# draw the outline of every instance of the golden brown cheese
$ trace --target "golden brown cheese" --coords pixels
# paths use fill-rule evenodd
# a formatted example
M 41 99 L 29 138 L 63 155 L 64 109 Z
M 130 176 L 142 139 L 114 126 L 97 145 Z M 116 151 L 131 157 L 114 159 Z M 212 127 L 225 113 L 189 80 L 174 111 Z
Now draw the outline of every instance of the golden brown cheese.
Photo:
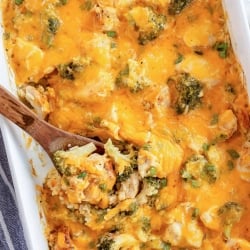
M 48 222 L 46 233 L 51 249 L 203 249 L 250 249 L 250 183 L 249 104 L 241 70 L 233 52 L 226 27 L 226 20 L 220 0 L 188 0 L 184 1 L 164 0 L 133 0 L 115 1 L 93 0 L 47 0 L 43 1 L 25 0 L 5 1 L 3 7 L 6 51 L 15 76 L 20 96 L 28 101 L 37 113 L 59 128 L 75 133 L 98 138 L 105 141 L 109 138 L 135 145 L 139 149 L 136 172 L 120 189 L 119 202 L 109 206 L 111 194 L 104 194 L 94 185 L 86 192 L 87 179 L 61 177 L 55 173 L 50 174 L 43 188 L 42 203 Z M 117 166 L 106 164 L 102 170 L 107 180 L 108 172 L 112 177 L 109 183 L 100 183 L 102 192 L 106 184 L 117 188 L 114 178 L 124 171 L 124 165 Z M 150 173 L 158 178 L 167 178 L 167 185 L 157 191 L 148 189 L 145 180 Z M 113 248 L 101 245 L 100 236 L 112 234 Z M 81 170 L 86 170 L 86 164 L 79 164 Z M 127 185 L 131 188 L 131 192 L 126 190 Z M 88 197 L 95 201 L 88 203 Z M 99 183 L 96 176 L 92 177 Z M 229 214 L 230 219 L 224 215 Z

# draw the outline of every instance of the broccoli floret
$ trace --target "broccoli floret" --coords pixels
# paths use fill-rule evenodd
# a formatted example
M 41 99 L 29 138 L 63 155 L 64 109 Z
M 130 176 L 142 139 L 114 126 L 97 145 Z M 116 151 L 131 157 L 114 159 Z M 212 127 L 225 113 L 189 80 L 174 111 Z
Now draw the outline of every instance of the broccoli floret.
M 48 19 L 48 23 L 47 30 L 48 32 L 54 35 L 56 34 L 59 28 L 60 24 L 59 20 L 57 19 L 59 18 L 53 17 L 49 17 Z
M 169 15 L 176 15 L 180 13 L 192 0 L 171 0 L 168 10 Z
M 150 30 L 146 30 L 144 31 L 143 29 L 139 31 L 139 34 L 138 41 L 140 45 L 145 45 L 149 42 L 155 39 L 159 36 L 161 31 L 164 30 L 165 25 L 166 21 L 166 17 L 164 15 L 158 14 L 157 14 L 152 11 L 150 16 L 149 18 L 149 22 L 150 22 L 152 27 L 151 28 Z
M 115 243 L 114 239 L 113 239 L 111 234 L 107 234 L 105 235 L 100 238 L 99 239 L 97 245 L 97 249 L 100 250 L 110 250 L 114 249 L 114 243 Z
M 127 64 L 119 73 L 116 79 L 116 85 L 119 87 L 125 87 L 129 88 L 132 93 L 135 93 L 140 91 L 151 84 L 151 80 L 146 77 L 144 68 L 142 66 L 141 62 L 131 59 L 129 59 Z
M 124 85 L 124 78 L 128 77 L 129 75 L 129 65 L 127 64 L 119 73 L 116 79 L 116 82 L 115 82 L 117 86 L 121 86 Z
M 68 2 L 68 0 L 58 0 L 57 6 L 62 6 L 67 4 Z
M 72 60 L 71 62 L 63 64 L 59 64 L 57 67 L 57 69 L 59 73 L 60 77 L 70 80 L 74 80 L 75 78 L 76 73 L 81 72 L 84 66 L 79 60 Z
M 159 36 L 161 31 L 164 30 L 166 22 L 166 16 L 163 15 L 155 12 L 152 8 L 146 7 L 135 7 L 129 13 L 132 20 L 132 22 L 135 26 L 135 28 L 139 33 L 138 39 L 138 43 L 141 45 L 145 45 L 149 42 L 155 39 Z
M 109 139 L 104 146 L 106 154 L 112 159 L 115 165 L 115 169 L 117 174 L 118 174 L 118 180 L 119 178 L 121 182 L 122 181 L 126 180 L 137 166 L 136 161 L 136 154 L 137 154 L 135 150 L 131 148 L 129 153 L 128 154 L 124 154 L 120 152 L 119 148 L 113 145 L 112 141 Z
M 132 165 L 128 166 L 125 166 L 125 168 L 122 174 L 118 175 L 117 180 L 118 182 L 122 182 L 127 180 L 134 171 L 134 169 Z
M 184 168 L 181 169 L 181 176 L 183 180 L 189 183 L 192 187 L 197 188 L 201 186 L 201 181 L 204 180 L 211 184 L 216 182 L 218 178 L 218 171 L 216 167 L 212 164 L 208 162 L 206 158 L 202 155 L 194 155 L 186 162 Z
M 195 108 L 200 104 L 201 104 L 201 100 L 203 95 L 202 89 L 203 89 L 202 85 L 198 80 L 191 76 L 187 73 L 182 73 L 181 75 L 177 77 L 175 87 L 177 91 L 177 96 L 175 104 L 175 109 L 177 114 L 181 114 L 186 113 L 191 110 Z
M 218 51 L 218 55 L 222 58 L 224 59 L 225 58 L 228 56 L 228 52 L 229 46 L 227 42 L 216 42 L 214 46 L 214 49 Z
M 24 0 L 15 0 L 15 4 L 17 5 L 21 5 L 22 4 Z
M 141 219 L 142 229 L 145 233 L 146 232 L 150 231 L 151 227 L 151 223 L 149 218 L 147 217 L 142 217 Z
M 167 187 L 167 179 L 165 178 L 161 178 L 155 177 L 149 176 L 151 177 L 146 177 L 144 178 L 147 184 L 151 185 L 153 187 L 158 190 L 159 190 L 165 187 L 166 185 Z
M 231 231 L 232 227 L 235 223 L 239 222 L 242 216 L 243 212 L 243 207 L 239 204 L 237 202 L 233 202 L 229 201 L 231 202 L 227 202 L 222 206 L 218 209 L 218 214 L 220 217 L 224 227 L 224 235 L 227 239 L 230 238 Z
M 59 29 L 60 25 L 60 21 L 52 11 L 52 15 L 49 10 L 48 12 L 50 13 L 46 13 L 44 19 L 45 20 L 44 23 L 45 26 L 44 29 L 42 36 L 42 40 L 46 46 L 51 47 L 53 44 L 54 39 Z
M 213 164 L 208 163 L 206 164 L 205 164 L 202 170 L 201 177 L 207 181 L 209 183 L 215 183 L 218 178 L 218 172 L 216 168 Z
M 95 145 L 92 143 L 90 143 L 80 147 L 75 147 L 71 148 L 67 151 L 61 150 L 56 151 L 53 155 L 53 161 L 55 165 L 55 166 L 60 174 L 68 176 L 75 174 L 79 174 L 80 176 L 80 169 L 77 168 L 80 161 L 79 159 L 83 159 L 85 158 L 95 151 L 96 149 Z

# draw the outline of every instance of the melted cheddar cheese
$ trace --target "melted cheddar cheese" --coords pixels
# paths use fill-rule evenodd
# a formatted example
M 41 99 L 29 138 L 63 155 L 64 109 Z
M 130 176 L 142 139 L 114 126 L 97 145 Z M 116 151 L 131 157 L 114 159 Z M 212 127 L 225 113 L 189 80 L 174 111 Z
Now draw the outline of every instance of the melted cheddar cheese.
M 240 67 L 233 51 L 226 25 L 226 20 L 220 0 L 50 0 L 3 0 L 2 7 L 5 32 L 4 36 L 7 55 L 15 76 L 19 95 L 37 114 L 56 126 L 67 131 L 99 139 L 105 143 L 105 155 L 94 154 L 93 144 L 82 148 L 74 148 L 67 153 L 59 152 L 56 156 L 66 169 L 60 169 L 61 175 L 54 170 L 48 176 L 42 189 L 41 201 L 47 221 L 46 234 L 50 249 L 60 250 L 67 249 L 131 250 L 140 249 L 197 249 L 206 250 L 229 249 L 250 249 L 250 116 L 249 101 Z

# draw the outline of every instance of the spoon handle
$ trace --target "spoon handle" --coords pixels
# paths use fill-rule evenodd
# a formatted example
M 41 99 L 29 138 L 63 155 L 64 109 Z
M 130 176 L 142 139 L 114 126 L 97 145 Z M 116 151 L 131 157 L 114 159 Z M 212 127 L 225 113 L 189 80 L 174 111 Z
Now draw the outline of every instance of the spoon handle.
M 27 107 L 12 94 L 0 85 L 0 114 L 1 114 L 10 120 L 29 134 L 41 145 L 50 156 L 52 156 L 54 152 L 60 149 L 64 149 L 70 146 L 80 146 L 91 142 L 95 144 L 97 148 L 97 151 L 103 151 L 103 143 L 93 140 L 89 138 L 69 133 L 55 127 L 41 119 L 37 117 L 37 115 Z
M 34 130 L 30 128 L 34 126 L 35 121 L 38 119 L 34 113 L 20 101 L 12 94 L 3 87 L 0 84 L 0 113 L 18 126 L 30 134 L 29 130 L 33 131 Z

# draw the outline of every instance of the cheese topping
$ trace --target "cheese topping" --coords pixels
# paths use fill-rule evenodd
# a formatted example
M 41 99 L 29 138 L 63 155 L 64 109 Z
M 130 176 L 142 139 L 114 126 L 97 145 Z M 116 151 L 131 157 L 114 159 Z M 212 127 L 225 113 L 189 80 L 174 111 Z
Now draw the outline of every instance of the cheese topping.
M 84 146 L 56 152 L 54 158 L 57 169 L 49 173 L 42 188 L 41 203 L 47 220 L 46 235 L 50 249 L 97 249 L 101 250 L 128 249 L 199 249 L 203 250 L 228 249 L 250 249 L 250 122 L 249 101 L 241 69 L 232 48 L 226 25 L 226 19 L 220 0 L 130 0 L 122 1 L 100 0 L 20 0 L 10 1 L 4 0 L 2 6 L 5 34 L 5 45 L 10 64 L 14 72 L 19 95 L 37 114 L 56 126 L 70 132 L 100 139 L 105 143 L 105 151 L 103 155 L 95 153 L 95 146 L 91 144 Z

